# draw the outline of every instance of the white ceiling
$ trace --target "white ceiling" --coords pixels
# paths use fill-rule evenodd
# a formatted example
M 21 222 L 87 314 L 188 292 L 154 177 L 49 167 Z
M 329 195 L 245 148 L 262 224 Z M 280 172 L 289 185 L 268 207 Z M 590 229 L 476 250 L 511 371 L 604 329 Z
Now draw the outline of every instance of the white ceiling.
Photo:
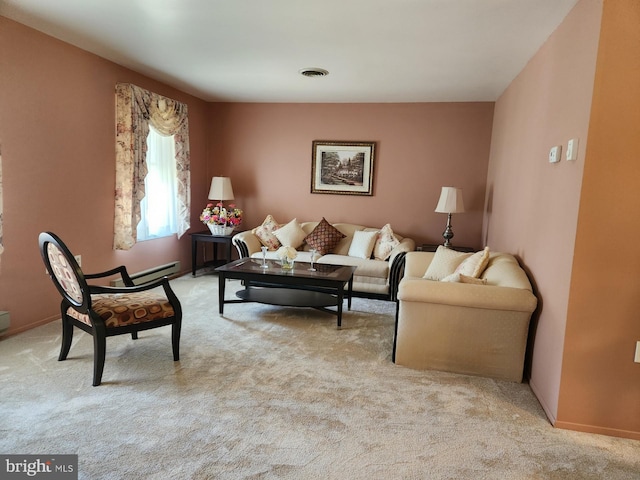
M 69 0 L 68 0 L 0 0 L 0 14 L 178 88 L 206 100 L 246 102 L 387 102 L 494 101 L 500 95 L 574 6 L 578 0 Z M 311 78 L 301 76 L 297 71 L 306 67 L 321 67 L 331 72 L 327 77 Z

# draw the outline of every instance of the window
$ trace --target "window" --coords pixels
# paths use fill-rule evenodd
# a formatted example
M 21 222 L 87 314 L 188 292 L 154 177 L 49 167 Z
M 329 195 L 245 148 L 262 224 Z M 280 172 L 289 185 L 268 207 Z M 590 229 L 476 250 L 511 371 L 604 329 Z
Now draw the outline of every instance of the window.
M 174 136 L 164 136 L 159 133 L 150 125 L 147 141 L 147 150 L 146 161 L 148 172 L 145 178 L 145 196 L 140 204 L 141 212 L 141 219 L 137 227 L 137 237 L 138 241 L 169 236 L 177 233 L 177 185 L 175 151 L 175 141 Z
M 147 205 L 141 230 L 141 238 L 154 238 L 171 235 L 174 231 L 179 239 L 190 227 L 190 162 L 188 105 L 159 95 L 131 84 L 116 83 L 116 135 L 115 140 L 116 160 L 115 164 L 116 172 L 114 199 L 114 240 L 113 245 L 115 250 L 128 250 L 134 246 L 138 238 L 138 226 L 142 217 L 139 192 L 147 196 Z M 150 125 L 161 135 L 173 138 L 175 155 L 169 154 L 161 156 L 173 165 L 171 173 L 163 176 L 155 165 L 154 143 L 155 133 L 151 135 L 150 150 L 151 175 L 147 180 L 148 170 L 146 142 Z M 145 192 L 148 184 L 152 192 Z M 174 220 L 167 218 L 177 213 Z

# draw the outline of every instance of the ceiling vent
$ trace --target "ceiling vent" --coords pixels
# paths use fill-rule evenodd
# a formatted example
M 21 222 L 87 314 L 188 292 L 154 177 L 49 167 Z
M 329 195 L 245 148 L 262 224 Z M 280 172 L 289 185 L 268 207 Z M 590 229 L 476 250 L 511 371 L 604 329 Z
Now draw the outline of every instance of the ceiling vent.
M 304 76 L 309 77 L 320 77 L 328 75 L 329 73 L 327 70 L 319 68 L 306 68 L 299 70 L 299 73 Z

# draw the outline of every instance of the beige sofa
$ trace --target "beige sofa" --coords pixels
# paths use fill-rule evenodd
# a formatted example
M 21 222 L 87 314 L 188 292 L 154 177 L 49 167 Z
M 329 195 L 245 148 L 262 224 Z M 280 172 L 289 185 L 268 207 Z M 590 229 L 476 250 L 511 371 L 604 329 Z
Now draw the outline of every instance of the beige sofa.
M 517 382 L 522 382 L 525 355 L 530 319 L 538 303 L 526 274 L 513 256 L 505 253 L 490 253 L 488 264 L 479 278 L 486 280 L 486 284 L 476 284 L 436 281 L 423 278 L 436 253 L 430 252 L 410 252 L 405 257 L 405 274 L 399 285 L 397 313 L 393 355 L 394 363 L 417 369 L 430 369 L 490 377 Z
M 345 236 L 331 252 L 316 258 L 318 263 L 325 264 L 350 265 L 358 267 L 354 275 L 353 295 L 390 300 L 396 300 L 397 287 L 402 277 L 404 269 L 404 255 L 408 252 L 415 250 L 415 240 L 401 236 L 394 232 L 395 237 L 399 240 L 399 244 L 391 251 L 389 258 L 385 261 L 372 258 L 359 258 L 348 255 L 355 231 L 378 231 L 378 229 L 355 224 L 341 223 L 332 225 Z M 262 259 L 261 240 L 256 236 L 253 230 L 248 230 L 235 235 L 232 240 L 241 258 L 248 257 Z M 294 262 L 309 262 L 311 255 L 309 251 L 310 247 L 305 242 L 298 250 L 298 255 Z M 308 234 L 312 232 L 319 222 L 300 222 L 300 226 Z M 277 259 L 277 251 L 267 251 L 267 259 Z

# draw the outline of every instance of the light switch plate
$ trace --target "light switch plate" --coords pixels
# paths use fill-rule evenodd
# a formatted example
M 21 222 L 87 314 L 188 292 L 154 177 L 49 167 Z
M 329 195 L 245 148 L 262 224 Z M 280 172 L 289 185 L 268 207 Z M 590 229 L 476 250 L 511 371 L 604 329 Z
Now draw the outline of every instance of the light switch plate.
M 578 143 L 578 139 L 576 137 L 575 139 L 571 139 L 568 141 L 566 153 L 566 160 L 569 161 L 575 161 L 577 158 Z
M 561 146 L 556 146 L 552 147 L 549 153 L 549 163 L 556 163 L 560 161 L 562 148 Z
M 640 342 L 639 340 L 636 344 L 635 356 L 634 361 L 636 363 L 640 363 Z

